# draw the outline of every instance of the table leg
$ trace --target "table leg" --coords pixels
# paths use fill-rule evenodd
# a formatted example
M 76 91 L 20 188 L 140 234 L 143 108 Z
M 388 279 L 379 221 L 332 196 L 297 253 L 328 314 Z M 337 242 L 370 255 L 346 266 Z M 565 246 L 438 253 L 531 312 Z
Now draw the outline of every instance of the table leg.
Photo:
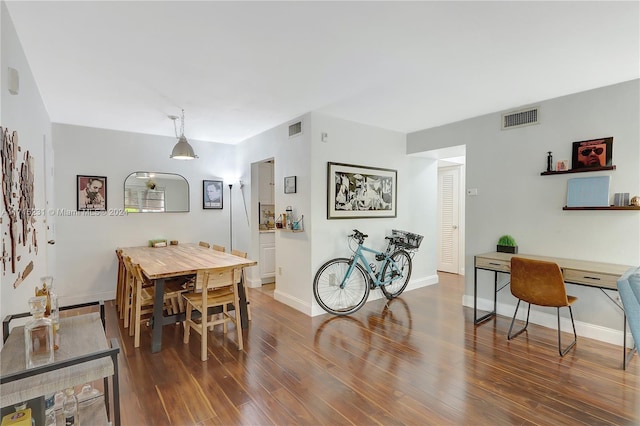
M 241 327 L 244 329 L 248 328 L 248 311 L 246 294 L 246 290 L 244 284 L 244 270 L 241 274 L 241 278 L 238 284 L 238 292 L 240 311 Z
M 479 318 L 477 316 L 477 268 L 474 267 L 474 324 L 479 324 L 487 320 L 496 315 L 497 309 L 497 272 L 494 272 L 494 306 L 493 311 L 486 314 Z
M 162 346 L 162 331 L 164 323 L 163 313 L 165 278 L 161 278 L 154 280 L 154 297 L 153 316 L 151 320 L 152 331 L 151 352 L 155 353 L 160 351 Z

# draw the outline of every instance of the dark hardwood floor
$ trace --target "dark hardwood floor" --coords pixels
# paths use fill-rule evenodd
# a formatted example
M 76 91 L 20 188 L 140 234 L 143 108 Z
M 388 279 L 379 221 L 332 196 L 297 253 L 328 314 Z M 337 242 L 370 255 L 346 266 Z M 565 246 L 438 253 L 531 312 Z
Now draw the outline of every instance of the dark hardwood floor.
M 480 424 L 503 425 L 595 424 L 640 425 L 640 359 L 636 356 L 626 371 L 621 370 L 621 347 L 579 337 L 576 347 L 563 358 L 558 356 L 556 330 L 530 324 L 529 331 L 508 342 L 506 336 L 510 318 L 502 317 L 474 327 L 471 309 L 462 307 L 463 281 L 458 275 L 440 274 L 440 284 L 405 293 L 385 306 L 385 300 L 372 301 L 351 317 L 322 316 L 311 318 L 273 300 L 268 291 L 249 289 L 253 316 L 249 329 L 244 331 L 244 351 L 238 352 L 232 332 L 224 339 L 221 327 L 210 333 L 208 362 L 199 361 L 200 338 L 195 334 L 188 345 L 183 344 L 181 325 L 164 327 L 162 352 L 151 355 L 149 329 L 143 333 L 141 347 L 134 350 L 132 341 L 116 317 L 113 302 L 107 302 L 107 334 L 121 340 L 120 378 L 123 425 L 329 425 L 343 424 L 370 425 Z

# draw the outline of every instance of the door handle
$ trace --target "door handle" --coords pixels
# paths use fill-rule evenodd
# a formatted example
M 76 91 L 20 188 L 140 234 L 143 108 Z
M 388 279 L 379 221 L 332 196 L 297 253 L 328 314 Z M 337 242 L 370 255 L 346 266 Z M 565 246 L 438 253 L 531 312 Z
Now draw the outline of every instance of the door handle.
M 48 241 L 47 243 L 51 245 L 54 245 L 55 244 L 55 240 L 48 240 Z
M 455 225 L 453 225 L 452 228 L 452 229 L 456 230 L 454 229 L 458 229 L 459 228 Z

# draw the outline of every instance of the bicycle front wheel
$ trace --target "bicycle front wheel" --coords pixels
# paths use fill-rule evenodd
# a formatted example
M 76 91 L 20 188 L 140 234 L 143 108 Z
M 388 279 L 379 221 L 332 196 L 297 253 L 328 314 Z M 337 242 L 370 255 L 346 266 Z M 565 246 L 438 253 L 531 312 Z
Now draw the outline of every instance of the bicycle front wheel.
M 386 282 L 395 279 L 384 286 L 380 286 L 387 299 L 392 299 L 400 295 L 406 287 L 410 278 L 412 270 L 412 262 L 409 253 L 403 250 L 398 250 L 390 256 L 396 264 L 397 268 L 390 262 L 387 262 L 384 267 L 382 273 L 382 281 Z
M 335 315 L 347 315 L 356 311 L 362 307 L 366 301 L 370 290 L 368 275 L 361 265 L 356 264 L 352 271 L 351 275 L 345 280 L 344 286 L 340 286 L 349 268 L 350 259 L 344 258 L 337 258 L 327 262 L 319 268 L 315 276 L 313 284 L 314 296 L 319 305 L 326 311 Z

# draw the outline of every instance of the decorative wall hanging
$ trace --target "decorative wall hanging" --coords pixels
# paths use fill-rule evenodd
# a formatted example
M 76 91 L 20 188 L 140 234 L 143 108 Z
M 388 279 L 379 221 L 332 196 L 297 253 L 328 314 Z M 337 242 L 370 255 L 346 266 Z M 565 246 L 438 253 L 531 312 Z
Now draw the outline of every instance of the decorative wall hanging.
M 572 169 L 587 168 L 595 168 L 608 166 L 612 166 L 612 149 L 613 137 L 609 137 L 605 138 L 575 142 L 573 143 L 572 158 Z
M 107 178 L 103 176 L 95 176 L 77 175 L 77 211 L 106 211 L 107 207 Z
M 7 128 L 0 127 L 1 145 L 0 150 L 2 161 L 2 189 L 4 205 L 3 217 L 0 221 L 2 229 L 2 257 L 3 273 L 6 273 L 9 261 L 11 274 L 16 274 L 17 262 L 29 260 L 17 252 L 20 245 L 27 248 L 27 253 L 38 253 L 37 235 L 35 227 L 37 211 L 35 207 L 34 187 L 34 160 L 29 151 L 25 151 L 20 162 L 18 156 L 21 150 L 18 141 L 18 131 L 9 132 Z M 29 274 L 33 269 L 33 260 L 29 261 L 12 286 L 17 287 Z
M 203 209 L 223 209 L 223 181 L 215 180 L 203 180 Z
M 328 176 L 327 215 L 328 219 L 357 218 L 373 218 L 396 217 L 397 191 L 397 170 L 336 163 L 329 162 L 328 167 Z
M 296 193 L 296 180 L 297 182 L 296 176 L 290 176 L 284 178 L 284 192 L 285 194 L 289 194 Z

